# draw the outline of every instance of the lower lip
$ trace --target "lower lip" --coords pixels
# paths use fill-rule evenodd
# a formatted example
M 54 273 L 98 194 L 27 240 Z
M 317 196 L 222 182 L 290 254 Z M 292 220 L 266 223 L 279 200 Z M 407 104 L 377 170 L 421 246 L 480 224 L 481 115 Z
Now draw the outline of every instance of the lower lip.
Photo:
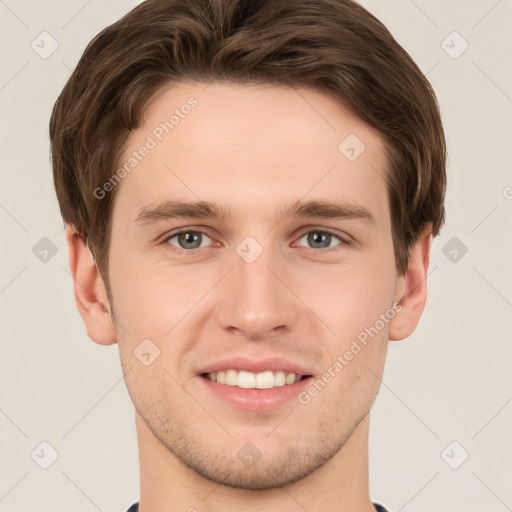
M 293 399 L 310 384 L 312 377 L 307 377 L 299 381 L 292 384 L 266 389 L 247 389 L 218 383 L 201 376 L 200 379 L 206 385 L 210 392 L 236 407 L 247 410 L 262 411 L 272 410 Z

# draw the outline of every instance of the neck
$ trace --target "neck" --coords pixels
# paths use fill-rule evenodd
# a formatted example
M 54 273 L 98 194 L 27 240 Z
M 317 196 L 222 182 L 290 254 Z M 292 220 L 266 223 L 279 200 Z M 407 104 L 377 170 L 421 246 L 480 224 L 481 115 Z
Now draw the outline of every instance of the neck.
M 185 466 L 156 439 L 141 417 L 136 412 L 136 425 L 139 449 L 140 471 L 140 494 L 139 512 L 173 512 L 177 511 L 198 512 L 259 512 L 263 511 L 274 512 L 318 511 L 327 512 L 375 512 L 369 496 L 368 471 L 368 448 L 369 414 L 365 416 L 341 450 L 324 465 L 303 479 L 283 487 L 261 490 L 249 490 L 220 485 L 204 478 Z

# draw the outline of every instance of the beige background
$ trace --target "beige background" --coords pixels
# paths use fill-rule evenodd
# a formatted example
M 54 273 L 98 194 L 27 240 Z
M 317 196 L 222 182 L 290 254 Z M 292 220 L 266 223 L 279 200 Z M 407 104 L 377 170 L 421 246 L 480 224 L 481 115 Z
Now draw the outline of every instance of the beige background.
M 394 512 L 500 512 L 512 509 L 512 347 L 510 329 L 512 322 L 512 175 L 511 170 L 512 72 L 509 58 L 512 40 L 512 0 L 366 0 L 361 3 L 381 19 L 417 62 L 437 90 L 447 133 L 450 156 L 446 227 L 433 246 L 428 305 L 420 325 L 410 340 L 392 343 L 379 397 L 373 408 L 370 444 L 371 496 Z M 137 3 L 124 0 L 49 0 L 42 2 L 23 0 L 0 0 L 0 124 L 1 156 L 0 222 L 2 237 L 0 276 L 0 371 L 3 379 L 0 389 L 0 511 L 78 512 L 125 511 L 139 496 L 138 463 L 133 408 L 122 379 L 117 346 L 100 347 L 88 339 L 74 303 L 66 249 L 48 158 L 48 123 L 51 107 L 89 40 Z M 30 45 L 45 30 L 58 42 L 57 50 L 44 59 Z M 41 466 L 52 462 L 52 446 L 59 457 L 45 470 Z M 463 460 L 466 451 L 470 457 L 457 469 L 451 469 Z M 51 39 L 46 39 L 45 50 L 51 49 Z

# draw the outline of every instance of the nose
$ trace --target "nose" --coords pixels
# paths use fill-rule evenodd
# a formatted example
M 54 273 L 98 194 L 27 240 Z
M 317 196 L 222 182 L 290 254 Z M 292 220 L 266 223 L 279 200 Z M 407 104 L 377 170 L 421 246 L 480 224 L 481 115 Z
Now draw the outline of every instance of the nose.
M 285 268 L 285 263 L 281 264 L 269 250 L 265 250 L 255 261 L 249 263 L 235 253 L 233 257 L 234 268 L 223 281 L 222 298 L 217 310 L 218 320 L 222 328 L 234 334 L 242 335 L 251 340 L 263 339 L 278 335 L 282 335 L 289 331 L 299 318 L 301 304 L 289 288 L 289 273 Z

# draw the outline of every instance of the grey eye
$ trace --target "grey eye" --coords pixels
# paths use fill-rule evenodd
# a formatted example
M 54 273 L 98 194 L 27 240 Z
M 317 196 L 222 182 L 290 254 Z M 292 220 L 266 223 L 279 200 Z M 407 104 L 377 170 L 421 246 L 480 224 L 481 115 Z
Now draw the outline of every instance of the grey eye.
M 338 240 L 341 244 L 342 240 L 340 238 L 327 232 L 319 231 L 312 231 L 302 236 L 299 242 L 306 239 L 308 245 L 313 248 L 318 249 L 326 248 L 331 247 L 331 241 Z M 333 245 L 338 245 L 337 243 Z
M 173 235 L 168 238 L 168 243 L 177 247 L 181 249 L 195 249 L 203 247 L 208 245 L 208 243 L 204 244 L 205 239 L 209 239 L 209 237 L 203 233 L 196 231 L 183 231 Z M 176 241 L 177 244 L 172 242 Z

